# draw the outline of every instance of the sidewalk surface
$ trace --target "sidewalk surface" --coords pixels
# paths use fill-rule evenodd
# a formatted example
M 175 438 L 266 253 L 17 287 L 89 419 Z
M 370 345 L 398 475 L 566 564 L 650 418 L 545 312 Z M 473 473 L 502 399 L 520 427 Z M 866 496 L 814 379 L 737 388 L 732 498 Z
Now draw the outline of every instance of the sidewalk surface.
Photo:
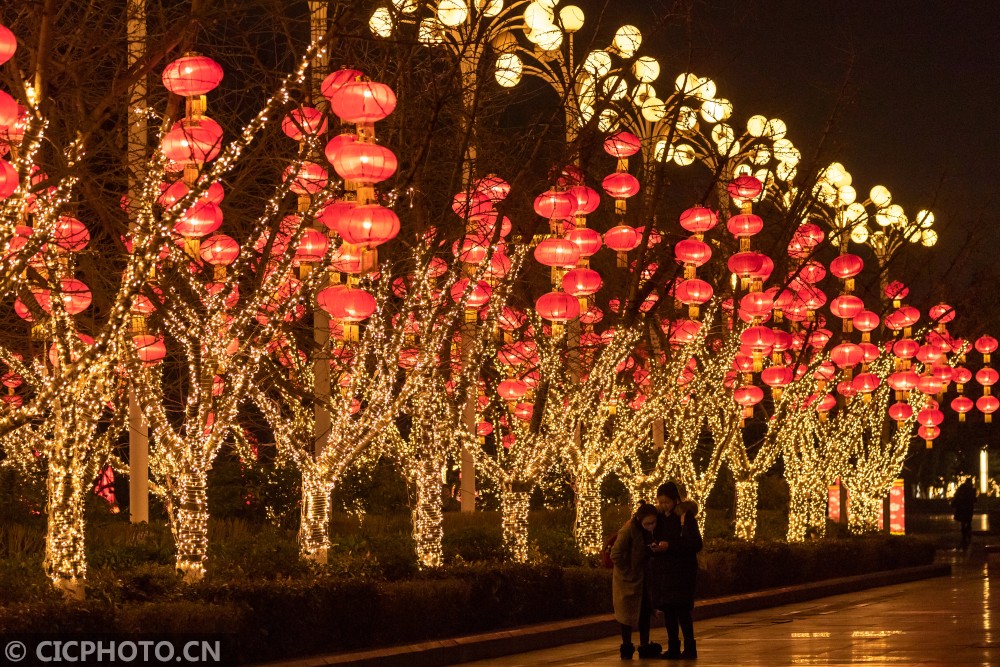
M 736 667 L 883 665 L 953 665 L 1000 666 L 1000 574 L 994 565 L 992 581 L 984 564 L 969 564 L 956 557 L 952 577 L 941 577 L 707 620 L 696 624 L 699 658 L 696 662 L 650 660 L 622 662 L 618 655 L 619 637 L 607 637 L 594 641 L 464 664 L 471 666 L 503 666 L 664 664 Z M 653 640 L 665 644 L 665 631 L 660 626 L 653 630 Z

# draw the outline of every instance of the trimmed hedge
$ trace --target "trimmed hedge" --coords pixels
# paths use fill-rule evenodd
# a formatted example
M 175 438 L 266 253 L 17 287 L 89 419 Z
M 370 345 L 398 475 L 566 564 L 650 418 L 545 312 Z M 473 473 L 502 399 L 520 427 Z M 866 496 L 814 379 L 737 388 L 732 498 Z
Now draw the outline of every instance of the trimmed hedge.
M 47 632 L 69 632 L 228 633 L 236 636 L 240 663 L 390 645 L 499 629 L 513 626 L 611 612 L 610 570 L 577 567 L 496 565 L 451 566 L 398 581 L 352 578 L 321 573 L 285 579 L 212 578 L 190 588 L 181 584 L 168 566 L 150 565 L 117 577 L 114 597 L 71 604 L 47 600 L 0 606 L 0 633 L 32 632 L 44 627 Z M 919 537 L 880 537 L 833 539 L 801 544 L 709 542 L 701 556 L 700 596 L 711 597 L 875 571 L 929 564 L 934 556 L 933 545 Z

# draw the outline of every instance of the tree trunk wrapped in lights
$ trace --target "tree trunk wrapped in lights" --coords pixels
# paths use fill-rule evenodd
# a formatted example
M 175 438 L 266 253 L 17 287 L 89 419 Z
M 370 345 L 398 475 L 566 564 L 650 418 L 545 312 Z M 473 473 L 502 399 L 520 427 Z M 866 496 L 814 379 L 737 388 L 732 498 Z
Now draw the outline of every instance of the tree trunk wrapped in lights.
M 77 465 L 70 447 L 63 447 L 49 453 L 47 488 L 48 517 L 45 545 L 44 569 L 56 589 L 61 591 L 65 597 L 72 599 L 83 599 L 86 573 L 84 507 L 90 480 L 83 478 L 84 471 Z
M 445 463 L 444 458 L 429 457 L 421 462 L 412 472 L 414 487 L 414 504 L 412 512 L 413 533 L 419 564 L 426 568 L 435 568 L 444 565 L 443 546 L 443 516 L 441 471 Z
M 530 492 L 524 491 L 522 487 L 508 486 L 502 489 L 501 502 L 501 507 L 504 551 L 508 559 L 517 563 L 526 563 L 528 558 L 528 522 L 530 503 Z
M 752 541 L 756 535 L 758 502 L 759 480 L 756 476 L 750 478 L 736 481 L 736 500 L 735 537 L 741 540 Z
M 326 564 L 331 543 L 329 534 L 330 520 L 330 501 L 333 487 L 314 472 L 304 470 L 302 481 L 302 496 L 300 525 L 298 535 L 300 553 L 305 559 Z
M 576 509 L 574 525 L 574 536 L 579 550 L 586 555 L 597 555 L 603 547 L 604 539 L 602 512 L 602 498 L 601 487 L 604 476 L 597 474 L 586 476 L 580 476 L 576 477 L 575 495 Z
M 178 475 L 173 485 L 175 523 L 172 527 L 176 543 L 176 567 L 186 582 L 198 581 L 204 576 L 207 557 L 208 535 L 207 467 L 198 466 Z

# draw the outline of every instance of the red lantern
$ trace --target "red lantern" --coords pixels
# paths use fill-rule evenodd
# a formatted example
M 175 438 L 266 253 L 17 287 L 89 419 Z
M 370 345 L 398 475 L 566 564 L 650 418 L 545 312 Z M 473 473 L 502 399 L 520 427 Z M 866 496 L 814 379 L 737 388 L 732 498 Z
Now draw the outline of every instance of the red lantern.
M 898 402 L 889 407 L 889 416 L 895 421 L 900 422 L 904 422 L 910 419 L 913 415 L 913 409 L 908 403 Z
M 880 322 L 878 315 L 871 311 L 864 310 L 854 316 L 853 321 L 854 327 L 860 331 L 867 333 L 877 328 Z
M 697 278 L 685 280 L 678 284 L 675 291 L 675 298 L 682 303 L 686 305 L 700 305 L 705 303 L 711 299 L 713 295 L 713 289 L 710 284 Z
M 833 259 L 830 265 L 830 271 L 837 277 L 844 280 L 857 276 L 863 270 L 864 264 L 862 258 L 852 254 L 842 254 Z
M 289 189 L 294 193 L 302 195 L 311 194 L 315 194 L 324 189 L 328 183 L 328 173 L 326 169 L 320 165 L 315 163 L 306 161 L 302 163 Z M 294 165 L 290 165 L 284 170 L 282 178 L 283 182 L 287 181 L 291 176 L 294 170 Z
M 596 211 L 600 203 L 600 196 L 597 191 L 587 186 L 581 185 L 570 187 L 569 193 L 577 202 L 576 210 L 574 212 L 574 216 L 581 216 L 588 215 Z
M 137 350 L 138 355 L 144 364 L 149 365 L 154 365 L 163 359 L 166 354 L 166 348 L 163 339 L 150 335 L 140 335 L 132 337 Z
M 935 426 L 929 426 L 923 425 L 918 428 L 918 436 L 925 440 L 930 448 L 931 442 L 940 435 L 940 429 Z
M 92 302 L 92 294 L 88 287 L 81 281 L 74 279 L 65 279 L 60 282 L 61 296 L 65 310 L 68 314 L 73 315 L 79 314 L 88 308 Z
M 223 220 L 222 210 L 216 205 L 206 201 L 200 201 L 184 213 L 174 226 L 174 231 L 185 238 L 200 238 L 215 231 L 221 227 Z
M 621 130 L 605 138 L 604 148 L 607 153 L 612 156 L 621 159 L 629 157 L 637 153 L 641 148 L 641 142 L 639 138 L 633 134 L 625 130 Z
M 336 171 L 344 180 L 356 182 L 362 184 L 372 184 L 381 182 L 391 177 L 395 172 L 398 166 L 397 158 L 391 150 L 381 145 L 363 142 L 351 142 L 341 147 L 330 161 Z
M 938 349 L 930 345 L 920 345 L 916 357 L 922 363 L 929 365 L 941 359 L 943 355 Z
M 373 314 L 376 308 L 376 302 L 374 297 L 364 289 L 335 285 L 318 292 L 317 299 L 318 305 L 332 317 L 343 322 L 352 323 L 362 322 Z
M 209 264 L 217 266 L 226 266 L 232 263 L 239 256 L 239 244 L 232 238 L 224 234 L 216 234 L 202 242 L 200 250 L 200 254 L 203 260 Z
M 0 24 L 0 65 L 2 65 L 12 58 L 17 48 L 17 41 L 15 35 L 6 27 Z
M 917 420 L 921 425 L 928 426 L 938 426 L 943 421 L 944 417 L 943 413 L 937 409 L 922 409 L 917 416 Z
M 783 366 L 772 366 L 762 371 L 761 376 L 761 380 L 767 385 L 773 388 L 782 388 L 790 384 L 793 379 L 793 372 L 790 368 Z
M 954 320 L 956 316 L 956 311 L 951 306 L 941 303 L 933 306 L 929 309 L 929 317 L 938 324 L 945 324 Z
M 964 396 L 959 396 L 951 401 L 951 408 L 959 414 L 959 421 L 963 422 L 966 421 L 965 415 L 972 410 L 975 406 L 972 400 Z
M 752 214 L 740 214 L 730 217 L 727 223 L 727 228 L 730 233 L 738 238 L 750 237 L 760 232 L 763 228 L 763 220 L 759 216 Z
M 470 310 L 478 310 L 488 304 L 492 294 L 492 289 L 486 281 L 480 280 L 473 287 L 466 302 L 466 308 Z M 463 278 L 455 283 L 452 287 L 450 293 L 453 300 L 457 303 L 462 299 L 469 285 L 469 279 Z
M 638 247 L 641 242 L 641 236 L 636 229 L 627 225 L 619 225 L 612 228 L 605 233 L 604 238 L 605 245 L 609 248 L 617 252 L 628 252 Z
M 985 415 L 985 423 L 991 423 L 991 416 L 1000 406 L 1000 401 L 994 396 L 990 395 L 986 395 L 979 398 L 976 402 L 977 409 Z
M 576 268 L 567 272 L 562 279 L 562 289 L 566 292 L 576 297 L 583 297 L 595 294 L 599 291 L 603 283 L 600 275 L 597 271 L 587 268 Z
M 745 408 L 751 408 L 759 403 L 763 400 L 763 391 L 758 387 L 754 385 L 746 385 L 734 389 L 734 401 Z
M 928 396 L 936 394 L 942 391 L 942 384 L 938 379 L 933 376 L 924 375 L 919 377 L 917 388 L 920 392 Z
M 595 230 L 584 227 L 582 228 L 576 228 L 567 233 L 565 238 L 577 245 L 580 251 L 580 258 L 592 257 L 602 246 L 602 240 L 600 234 Z
M 13 97 L 0 89 L 0 127 L 7 128 L 16 124 L 19 117 L 19 111 L 17 102 Z M 6 146 L 0 153 L 7 153 Z
M 881 382 L 878 376 L 872 373 L 861 373 L 853 379 L 853 386 L 855 390 L 864 394 L 869 394 L 875 391 L 880 386 Z
M 990 358 L 990 354 L 997 349 L 998 343 L 996 339 L 988 335 L 983 335 L 975 341 L 975 349 L 984 356 L 984 362 L 989 364 Z
M 162 143 L 162 150 L 164 155 L 173 162 L 183 165 L 191 164 L 200 165 L 217 157 L 221 149 L 223 133 L 221 126 L 215 121 L 207 117 L 203 116 L 196 119 L 184 118 L 177 122 L 164 137 Z
M 399 234 L 400 224 L 398 216 L 390 209 L 376 204 L 370 204 L 355 207 L 348 212 L 338 231 L 346 242 L 352 244 L 364 247 L 375 247 L 395 238 Z
M 325 155 L 328 161 L 332 163 L 336 160 L 342 150 L 346 147 L 357 141 L 357 135 L 353 133 L 343 133 L 334 137 L 328 141 L 324 150 Z
M 630 198 L 639 192 L 640 186 L 638 179 L 626 172 L 616 172 L 605 177 L 602 182 L 602 186 L 606 193 L 615 199 L 622 200 Z
M 864 304 L 861 299 L 853 295 L 845 294 L 834 298 L 830 304 L 830 311 L 837 317 L 844 319 L 852 320 L 864 311 Z
M 744 279 L 748 279 L 760 272 L 764 267 L 764 255 L 752 251 L 736 253 L 730 256 L 727 261 L 727 266 L 731 272 Z
M 832 349 L 830 355 L 831 360 L 840 368 L 852 368 L 863 361 L 863 351 L 858 345 L 851 343 L 841 343 Z
M 534 202 L 534 210 L 540 216 L 551 220 L 562 219 L 569 219 L 573 216 L 578 207 L 578 202 L 575 196 L 567 192 L 559 191 L 550 189 L 536 198 Z
M 392 89 L 386 84 L 370 81 L 352 81 L 342 85 L 328 97 L 332 111 L 344 122 L 357 124 L 372 123 L 383 120 L 395 109 L 397 101 Z M 326 89 L 323 94 L 327 95 Z
M 497 204 L 505 200 L 510 191 L 510 184 L 500 177 L 494 174 L 492 174 L 479 179 L 475 184 L 476 190 L 484 194 L 495 204 Z
M 224 73 L 222 67 L 212 59 L 202 55 L 192 54 L 178 59 L 167 65 L 163 71 L 162 78 L 165 87 L 173 93 L 181 96 L 190 97 L 204 95 L 213 90 L 221 83 Z
M 341 226 L 347 221 L 350 212 L 358 205 L 352 201 L 333 201 L 322 208 L 316 215 L 316 219 L 330 230 L 340 235 Z
M 5 199 L 14 193 L 19 185 L 19 176 L 16 170 L 5 160 L 0 157 L 0 199 Z
M 310 228 L 304 231 L 300 237 L 293 259 L 293 265 L 298 266 L 302 264 L 309 264 L 321 262 L 326 253 L 329 245 L 327 237 L 321 231 Z
M 748 175 L 744 175 L 736 178 L 727 185 L 727 189 L 731 197 L 738 202 L 742 202 L 755 199 L 760 196 L 763 190 L 763 185 L 757 178 Z
M 681 226 L 686 230 L 695 234 L 702 234 L 710 230 L 716 226 L 717 222 L 717 215 L 709 209 L 704 207 L 696 206 L 685 210 L 681 213 L 679 221 Z
M 165 209 L 172 207 L 176 202 L 188 194 L 189 188 L 187 184 L 182 180 L 177 180 L 168 186 L 161 184 L 163 191 L 158 199 L 158 203 Z M 218 205 L 223 201 L 225 193 L 222 184 L 216 181 L 211 183 L 195 203 L 204 201 Z
M 327 128 L 327 122 L 324 114 L 314 107 L 305 106 L 291 110 L 284 118 L 281 125 L 282 131 L 290 138 L 297 141 L 305 137 L 324 133 Z
M 536 312 L 543 318 L 552 322 L 563 323 L 576 319 L 580 313 L 580 307 L 578 299 L 564 292 L 549 292 L 538 299 L 536 303 Z
M 461 261 L 468 264 L 480 264 L 487 256 L 489 249 L 489 242 L 481 236 L 467 236 L 462 239 L 454 243 L 452 247 L 453 254 Z
M 984 367 L 975 373 L 976 380 L 981 386 L 988 387 L 993 386 L 1000 378 L 1000 374 L 994 369 L 990 367 Z
M 537 261 L 544 265 L 552 267 L 571 267 L 576 265 L 580 258 L 580 251 L 578 246 L 571 241 L 562 238 L 544 239 L 534 250 L 534 256 Z
M 701 330 L 701 323 L 696 320 L 677 320 L 672 326 L 669 333 L 669 340 L 672 345 L 682 345 L 692 343 Z
M 525 382 L 515 379 L 509 379 L 501 382 L 498 386 L 498 393 L 503 400 L 512 401 L 518 400 L 526 394 L 527 390 L 527 386 Z
M 683 264 L 689 264 L 695 267 L 699 267 L 705 264 L 710 260 L 712 253 L 711 247 L 707 244 L 696 239 L 684 239 L 676 243 L 674 250 L 676 260 Z
M 321 85 L 321 94 L 329 100 L 334 95 L 345 85 L 355 81 L 364 74 L 358 70 L 345 68 L 330 73 L 323 81 Z
M 70 252 L 79 252 L 86 248 L 89 242 L 90 238 L 89 232 L 84 224 L 80 221 L 74 218 L 66 216 L 61 216 L 57 222 L 55 228 L 54 238 L 56 246 L 62 250 Z
M 904 299 L 908 296 L 909 292 L 908 288 L 902 283 L 898 281 L 892 281 L 885 287 L 884 292 L 887 297 L 896 301 Z

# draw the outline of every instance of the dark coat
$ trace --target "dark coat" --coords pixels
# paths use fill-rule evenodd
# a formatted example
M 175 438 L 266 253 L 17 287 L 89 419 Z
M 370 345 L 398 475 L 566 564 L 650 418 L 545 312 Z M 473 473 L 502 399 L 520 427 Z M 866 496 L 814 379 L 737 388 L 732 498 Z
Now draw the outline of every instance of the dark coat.
M 616 622 L 634 627 L 638 625 L 643 596 L 648 595 L 648 586 L 645 580 L 649 553 L 648 545 L 653 538 L 632 518 L 619 531 L 610 553 L 614 565 L 612 581 L 613 603 Z
M 954 519 L 957 521 L 971 521 L 973 517 L 975 500 L 976 500 L 976 491 L 974 485 L 967 483 L 963 483 L 957 489 L 952 501 L 952 506 L 954 509 Z
M 668 605 L 672 606 L 693 607 L 698 568 L 697 553 L 702 549 L 703 543 L 696 518 L 697 504 L 686 500 L 680 506 L 684 514 L 659 515 L 653 535 L 653 542 L 667 541 L 670 545 L 666 552 L 653 554 L 650 565 L 650 589 L 653 607 L 660 608 Z

